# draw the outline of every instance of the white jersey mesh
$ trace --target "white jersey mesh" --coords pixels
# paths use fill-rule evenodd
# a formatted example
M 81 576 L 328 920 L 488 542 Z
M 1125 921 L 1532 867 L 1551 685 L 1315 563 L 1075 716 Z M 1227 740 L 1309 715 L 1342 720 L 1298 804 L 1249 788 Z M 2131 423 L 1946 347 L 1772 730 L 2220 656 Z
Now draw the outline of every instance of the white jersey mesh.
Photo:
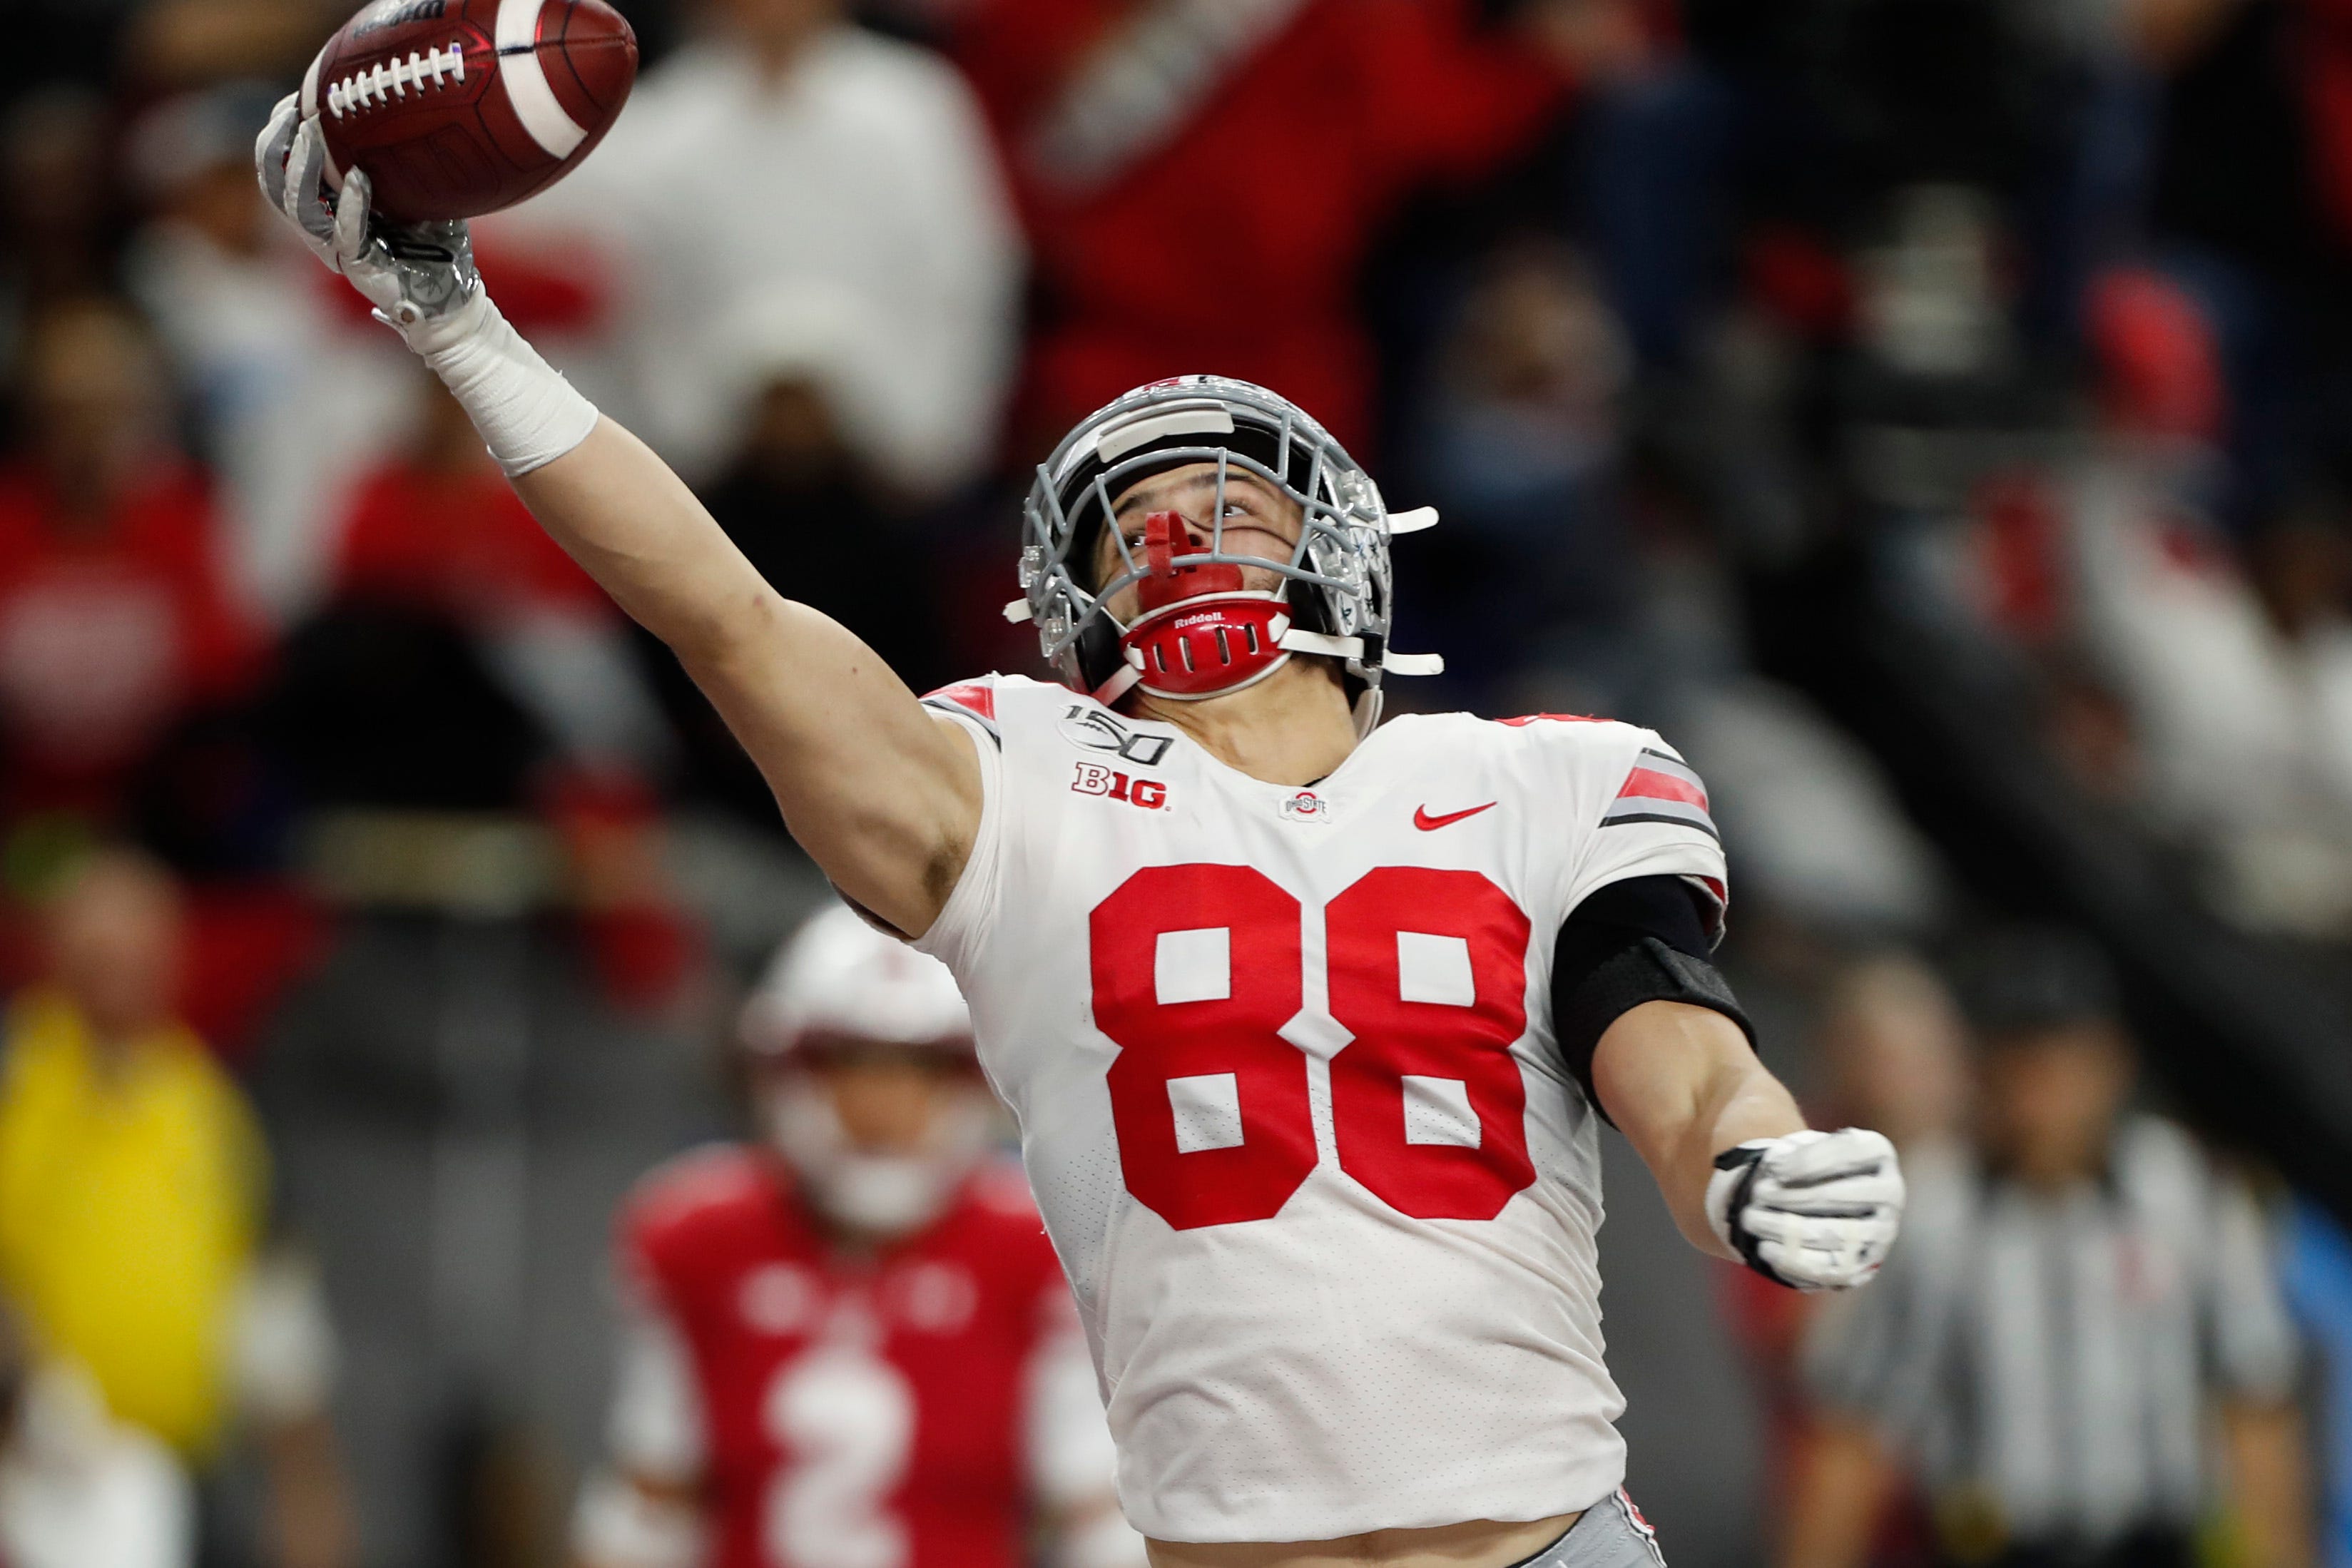
M 1230 770 L 1168 726 L 1129 721 L 1062 688 L 995 676 L 929 700 L 968 722 L 987 784 L 980 836 L 956 891 L 919 946 L 950 963 L 971 1004 L 983 1068 L 1019 1120 L 1028 1173 L 1081 1310 L 1118 1450 L 1121 1504 L 1145 1534 L 1176 1542 L 1313 1541 L 1384 1528 L 1538 1519 L 1593 1505 L 1622 1481 L 1621 1398 L 1603 1363 L 1594 1241 L 1601 1215 L 1596 1119 L 1558 1058 L 1548 996 L 1552 939 L 1568 914 L 1596 888 L 1631 876 L 1680 874 L 1722 899 L 1725 867 L 1696 779 L 1654 732 L 1603 721 L 1402 717 L 1379 729 L 1328 778 L 1297 791 Z

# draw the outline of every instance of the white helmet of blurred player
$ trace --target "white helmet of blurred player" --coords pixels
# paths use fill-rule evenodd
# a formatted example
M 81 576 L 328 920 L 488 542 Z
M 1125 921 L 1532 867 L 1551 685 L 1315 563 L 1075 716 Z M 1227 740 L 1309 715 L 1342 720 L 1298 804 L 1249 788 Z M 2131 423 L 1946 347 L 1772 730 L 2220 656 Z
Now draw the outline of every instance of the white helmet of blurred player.
M 1034 622 L 1043 653 L 1068 685 L 1109 704 L 1135 687 L 1163 699 L 1190 701 L 1238 689 L 1271 674 L 1297 652 L 1339 659 L 1361 734 L 1378 720 L 1384 674 L 1437 673 L 1441 660 L 1388 650 L 1391 613 L 1390 537 L 1434 523 L 1433 509 L 1391 515 L 1370 477 L 1314 418 L 1267 388 L 1227 377 L 1188 374 L 1129 391 L 1078 424 L 1039 469 L 1025 506 L 1020 574 L 1024 598 L 1006 607 L 1007 618 Z M 1192 550 L 1182 531 L 1150 518 L 1140 552 L 1117 532 L 1118 564 L 1101 583 L 1094 582 L 1097 542 L 1120 492 L 1155 475 L 1199 462 L 1217 465 L 1208 550 Z M 1246 473 L 1281 490 L 1301 508 L 1301 535 L 1286 560 L 1234 553 L 1224 550 L 1224 484 L 1232 473 Z M 1134 585 L 1142 609 L 1128 625 L 1112 616 L 1107 601 Z M 1271 570 L 1277 584 L 1267 592 L 1244 589 L 1242 566 Z
M 988 1146 L 992 1117 L 973 1069 L 972 1025 L 965 1004 L 947 966 L 869 926 L 846 907 L 836 905 L 813 917 L 783 944 L 743 1009 L 740 1037 L 752 1058 L 755 1100 L 764 1133 L 794 1171 L 811 1204 L 830 1221 L 850 1231 L 888 1237 L 919 1229 L 938 1215 Z M 827 1069 L 893 1056 L 931 1061 L 962 1081 L 939 1088 L 916 1135 L 882 1148 L 862 1141 L 845 1121 Z

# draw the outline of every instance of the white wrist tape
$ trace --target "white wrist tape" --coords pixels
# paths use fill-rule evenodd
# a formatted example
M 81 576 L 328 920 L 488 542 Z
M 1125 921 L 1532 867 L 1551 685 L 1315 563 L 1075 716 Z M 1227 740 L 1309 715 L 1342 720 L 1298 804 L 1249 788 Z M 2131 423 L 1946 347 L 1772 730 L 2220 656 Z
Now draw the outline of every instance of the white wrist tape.
M 491 454 L 509 479 L 521 477 L 567 454 L 584 441 L 598 423 L 598 410 L 555 370 L 509 324 L 485 293 L 479 293 L 448 315 L 404 330 L 404 336 L 466 409 Z

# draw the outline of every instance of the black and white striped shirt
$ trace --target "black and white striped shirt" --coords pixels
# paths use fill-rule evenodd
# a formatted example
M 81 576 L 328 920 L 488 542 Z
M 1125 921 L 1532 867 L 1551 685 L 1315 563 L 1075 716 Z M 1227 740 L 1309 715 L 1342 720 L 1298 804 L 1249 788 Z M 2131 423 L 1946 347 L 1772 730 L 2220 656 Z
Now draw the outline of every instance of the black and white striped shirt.
M 2283 1398 L 2291 1391 L 2295 1352 L 2261 1215 L 2242 1186 L 2221 1176 L 2188 1136 L 2171 1124 L 2144 1117 L 2118 1131 L 2106 1179 L 2049 1194 L 1985 1174 L 1955 1151 L 1906 1152 L 1911 1192 L 1903 1237 L 1875 1284 L 1830 1304 L 1809 1331 L 1804 1368 L 1814 1396 L 1828 1409 L 1868 1418 L 1909 1454 L 1939 1502 L 1965 1502 L 2013 1541 L 2103 1542 L 2137 1529 L 2188 1527 L 2206 1500 L 2205 1418 L 2213 1397 Z

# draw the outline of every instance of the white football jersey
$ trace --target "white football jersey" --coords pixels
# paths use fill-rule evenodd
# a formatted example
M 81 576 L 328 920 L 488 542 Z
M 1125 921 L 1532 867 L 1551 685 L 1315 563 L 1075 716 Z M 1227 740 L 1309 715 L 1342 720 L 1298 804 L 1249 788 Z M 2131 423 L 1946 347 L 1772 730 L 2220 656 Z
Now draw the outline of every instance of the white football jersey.
M 1314 1541 L 1376 1529 L 1544 1518 L 1593 1505 L 1622 1481 L 1621 1398 L 1603 1363 L 1595 1241 L 1601 1213 L 1596 1120 L 1554 1045 L 1548 990 L 1554 938 L 1566 917 L 1596 888 L 1633 876 L 1681 874 L 1723 900 L 1725 865 L 1698 780 L 1654 732 L 1615 722 L 1549 717 L 1489 722 L 1462 714 L 1394 718 L 1311 789 L 1268 784 L 1224 765 L 1171 726 L 1130 720 L 1061 687 L 998 675 L 929 697 L 975 732 L 986 789 L 981 827 L 962 879 L 919 946 L 951 965 L 971 1005 L 982 1066 L 1018 1119 L 1028 1174 L 1086 1324 L 1118 1452 L 1121 1504 L 1145 1534 L 1176 1542 Z

